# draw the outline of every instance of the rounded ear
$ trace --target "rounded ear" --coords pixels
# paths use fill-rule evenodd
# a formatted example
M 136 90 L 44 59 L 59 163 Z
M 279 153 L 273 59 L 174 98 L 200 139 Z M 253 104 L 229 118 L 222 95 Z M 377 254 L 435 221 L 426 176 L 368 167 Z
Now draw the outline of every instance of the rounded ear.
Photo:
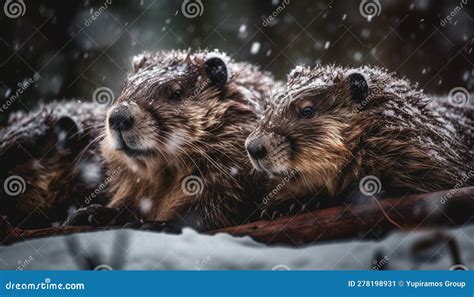
M 221 58 L 217 57 L 210 57 L 212 58 L 208 58 L 205 62 L 205 67 L 210 83 L 218 88 L 223 88 L 225 85 L 228 79 L 228 75 L 227 66 L 226 64 Z
M 69 147 L 74 140 L 78 138 L 79 126 L 70 116 L 64 115 L 56 123 L 56 131 L 58 138 L 57 145 L 60 149 L 64 149 Z
M 132 62 L 132 71 L 133 73 L 137 73 L 139 69 L 144 67 L 145 66 L 148 59 L 148 54 L 144 53 L 146 54 L 140 54 L 133 57 Z
M 365 100 L 368 95 L 369 91 L 368 84 L 365 78 L 362 74 L 355 72 L 347 76 L 347 84 L 348 82 L 350 92 L 353 100 L 359 103 Z

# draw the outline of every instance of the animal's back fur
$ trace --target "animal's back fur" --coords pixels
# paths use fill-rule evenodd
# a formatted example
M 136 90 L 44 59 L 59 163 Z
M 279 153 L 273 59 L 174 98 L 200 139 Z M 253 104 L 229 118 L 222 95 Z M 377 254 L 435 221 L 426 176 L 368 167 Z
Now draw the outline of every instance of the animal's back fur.
M 72 206 L 83 206 L 88 204 L 87 197 L 92 194 L 97 186 L 103 180 L 103 170 L 97 144 L 92 141 L 99 136 L 105 115 L 105 107 L 95 104 L 76 101 L 64 102 L 59 101 L 38 106 L 35 110 L 28 113 L 19 112 L 12 115 L 9 120 L 9 126 L 0 131 L 0 180 L 2 184 L 0 191 L 0 214 L 6 215 L 12 224 L 27 228 L 36 228 L 49 226 L 54 222 L 61 222 L 67 215 L 67 209 Z M 15 185 L 20 187 L 19 191 L 11 185 L 15 191 L 9 190 L 6 180 L 10 177 L 21 181 Z
M 159 120 L 161 131 L 166 131 L 165 135 L 156 135 L 165 146 L 156 148 L 160 152 L 146 156 L 137 156 L 133 159 L 111 148 L 107 139 L 102 143 L 103 154 L 110 168 L 121 167 L 120 173 L 111 183 L 110 188 L 112 201 L 109 206 L 129 208 L 139 218 L 147 220 L 171 220 L 198 228 L 205 229 L 226 226 L 241 223 L 249 218 L 262 194 L 258 187 L 263 178 L 254 175 L 245 151 L 244 142 L 265 107 L 265 99 L 269 98 L 270 92 L 280 85 L 271 76 L 251 64 L 234 62 L 221 53 L 170 51 L 154 54 L 145 54 L 135 59 L 135 66 L 127 81 L 117 104 L 136 105 L 136 107 Z M 221 89 L 205 83 L 204 61 L 215 54 L 227 62 L 228 80 Z M 172 104 L 166 102 L 158 91 L 172 83 L 180 83 L 184 86 L 183 93 L 187 95 L 183 102 Z M 200 189 L 195 193 L 186 193 L 187 181 Z
M 268 152 L 265 158 L 259 160 L 261 166 L 272 173 L 283 174 L 295 171 L 295 176 L 275 200 L 276 205 L 280 201 L 306 197 L 319 193 L 321 197 L 342 198 L 360 186 L 360 181 L 366 176 L 376 176 L 381 182 L 381 194 L 400 195 L 407 193 L 431 192 L 452 188 L 462 182 L 464 186 L 473 185 L 473 110 L 471 105 L 457 107 L 435 96 L 428 96 L 416 85 L 381 68 L 366 66 L 354 69 L 332 65 L 311 67 L 298 66 L 289 75 L 285 88 L 275 96 L 249 141 L 259 141 L 265 145 Z M 301 108 L 310 101 L 315 111 L 314 116 L 306 119 L 297 114 L 297 107 Z M 359 85 L 351 85 L 349 78 L 354 74 L 365 81 Z M 365 89 L 361 100 L 354 98 L 353 88 L 357 91 Z
M 472 175 L 473 165 L 472 153 L 473 131 L 473 107 L 468 105 L 461 107 L 451 105 L 445 97 L 428 96 L 414 84 L 403 78 L 397 78 L 394 74 L 375 67 L 364 67 L 360 70 L 366 77 L 369 84 L 369 95 L 367 99 L 366 112 L 362 111 L 357 124 L 365 132 L 361 135 L 365 145 L 371 148 L 366 150 L 362 148 L 360 156 L 357 160 L 362 168 L 366 168 L 364 175 L 371 174 L 375 168 L 380 176 L 390 178 L 385 185 L 394 190 L 407 188 L 412 192 L 427 192 L 451 188 L 467 175 Z

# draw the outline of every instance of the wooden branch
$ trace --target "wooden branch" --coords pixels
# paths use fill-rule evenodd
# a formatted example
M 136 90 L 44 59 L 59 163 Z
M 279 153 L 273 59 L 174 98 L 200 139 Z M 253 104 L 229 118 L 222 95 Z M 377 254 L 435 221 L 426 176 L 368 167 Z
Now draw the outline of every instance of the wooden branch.
M 86 232 L 105 230 L 114 229 L 111 227 L 104 227 L 82 226 L 63 226 L 48 228 L 41 229 L 27 230 L 22 229 L 13 227 L 8 221 L 5 217 L 0 217 L 0 245 L 9 245 L 21 241 L 29 239 L 65 235 L 77 233 Z
M 372 201 L 359 205 L 346 205 L 325 209 L 321 209 L 292 216 L 284 217 L 269 221 L 259 221 L 243 225 L 235 226 L 208 232 L 209 234 L 226 233 L 238 236 L 248 235 L 257 241 L 267 244 L 283 243 L 293 245 L 303 245 L 318 241 L 358 237 L 378 237 L 387 232 L 397 228 L 396 224 L 407 230 L 442 225 L 446 226 L 461 225 L 473 220 L 474 210 L 474 187 L 425 194 L 412 195 L 401 198 L 390 198 L 381 200 L 376 203 Z M 118 227 L 112 227 L 102 228 L 86 226 L 82 227 L 64 226 L 34 230 L 24 230 L 12 227 L 5 218 L 0 217 L 0 245 L 6 245 L 32 238 L 57 236 L 85 232 L 119 229 Z
M 317 210 L 291 217 L 283 217 L 270 221 L 259 221 L 244 225 L 226 228 L 210 232 L 214 234 L 223 232 L 239 236 L 248 235 L 258 242 L 269 244 L 280 243 L 292 245 L 303 245 L 317 241 L 359 237 L 378 237 L 387 232 L 397 228 L 393 222 L 408 230 L 443 225 L 461 225 L 473 220 L 474 210 L 474 187 L 469 187 L 456 190 L 451 190 L 425 194 L 412 195 L 401 198 L 391 198 L 361 205 L 349 205 Z

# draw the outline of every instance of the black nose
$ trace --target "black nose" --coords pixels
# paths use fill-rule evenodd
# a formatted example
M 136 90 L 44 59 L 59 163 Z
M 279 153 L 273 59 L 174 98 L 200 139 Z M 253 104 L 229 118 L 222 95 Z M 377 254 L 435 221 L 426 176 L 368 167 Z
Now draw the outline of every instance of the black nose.
M 262 159 L 267 155 L 267 151 L 265 147 L 262 142 L 258 139 L 253 139 L 248 143 L 246 148 L 251 157 L 253 157 L 255 159 Z
M 116 108 L 111 112 L 111 113 L 109 117 L 109 124 L 110 128 L 111 128 L 118 131 L 122 131 L 127 130 L 132 128 L 134 121 L 134 120 L 130 112 L 126 106 L 121 106 Z

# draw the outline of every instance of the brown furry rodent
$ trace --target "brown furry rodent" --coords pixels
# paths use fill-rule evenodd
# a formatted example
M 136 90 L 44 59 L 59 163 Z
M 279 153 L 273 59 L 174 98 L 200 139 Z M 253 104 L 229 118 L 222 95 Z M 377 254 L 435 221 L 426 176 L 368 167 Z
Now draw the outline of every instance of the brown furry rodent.
M 109 207 L 116 208 L 134 218 L 146 221 L 171 221 L 176 225 L 205 229 L 223 227 L 241 223 L 250 219 L 262 194 L 259 188 L 266 176 L 252 173 L 252 166 L 247 157 L 244 144 L 247 137 L 254 128 L 265 107 L 265 100 L 278 85 L 269 74 L 262 72 L 250 64 L 233 62 L 224 54 L 217 52 L 164 51 L 154 54 L 146 53 L 134 58 L 133 69 L 126 82 L 121 95 L 108 112 L 106 124 L 106 135 L 101 144 L 102 155 L 109 170 L 121 168 L 116 177 L 111 180 L 108 190 L 111 198 Z M 81 224 L 82 216 L 90 221 L 101 216 L 100 210 L 91 209 L 80 210 L 78 216 L 69 220 L 70 224 Z
M 416 86 L 380 68 L 370 67 L 351 69 L 335 66 L 303 67 L 299 66 L 289 74 L 286 87 L 273 98 L 257 128 L 247 139 L 246 146 L 254 166 L 272 177 L 278 186 L 264 202 L 267 214 L 271 217 L 287 211 L 303 207 L 312 200 L 313 196 L 327 197 L 330 204 L 336 197 L 349 196 L 354 189 L 364 194 L 395 195 L 428 192 L 452 188 L 461 181 L 464 186 L 473 185 L 473 106 L 456 107 L 440 100 L 431 100 Z
M 98 149 L 98 145 L 94 144 L 93 140 L 98 137 L 104 122 L 106 109 L 102 106 L 95 104 L 76 101 L 64 102 L 59 101 L 41 105 L 30 113 L 16 112 L 10 116 L 8 126 L 0 131 L 0 215 L 6 215 L 10 223 L 21 228 L 33 228 L 50 227 L 53 222 L 61 223 L 67 216 L 69 208 L 87 206 L 86 197 L 92 193 L 103 179 L 104 171 Z M 97 198 L 92 202 L 101 203 L 101 193 L 98 193 Z

